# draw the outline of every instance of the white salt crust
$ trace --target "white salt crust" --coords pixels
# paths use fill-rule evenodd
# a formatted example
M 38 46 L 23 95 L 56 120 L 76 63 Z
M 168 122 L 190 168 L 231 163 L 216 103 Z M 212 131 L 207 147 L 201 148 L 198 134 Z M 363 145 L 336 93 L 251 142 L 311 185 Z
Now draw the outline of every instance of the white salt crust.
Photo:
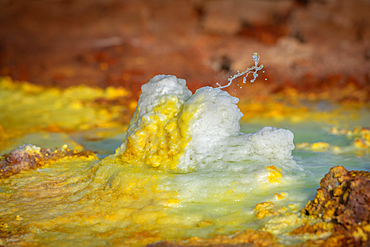
M 283 164 L 289 166 L 296 166 L 291 153 L 294 148 L 293 140 L 294 136 L 291 131 L 283 129 L 278 129 L 271 127 L 265 127 L 254 133 L 247 134 L 240 132 L 240 120 L 243 115 L 237 106 L 238 99 L 229 95 L 228 93 L 217 88 L 207 87 L 200 88 L 192 95 L 191 91 L 187 89 L 185 80 L 169 75 L 157 75 L 151 79 L 148 83 L 142 86 L 142 91 L 134 117 L 131 121 L 121 146 L 117 151 L 117 154 L 122 154 L 126 149 L 127 139 L 131 134 L 140 130 L 142 121 L 151 121 L 151 116 L 160 114 L 152 112 L 157 105 L 165 100 L 172 100 L 177 97 L 180 111 L 177 117 L 182 114 L 189 113 L 193 115 L 188 124 L 187 133 L 190 139 L 186 146 L 177 166 L 177 172 L 186 172 L 205 169 L 209 168 L 219 162 L 239 162 L 245 160 L 256 160 L 265 161 L 265 163 Z M 185 127 L 180 125 L 180 128 Z

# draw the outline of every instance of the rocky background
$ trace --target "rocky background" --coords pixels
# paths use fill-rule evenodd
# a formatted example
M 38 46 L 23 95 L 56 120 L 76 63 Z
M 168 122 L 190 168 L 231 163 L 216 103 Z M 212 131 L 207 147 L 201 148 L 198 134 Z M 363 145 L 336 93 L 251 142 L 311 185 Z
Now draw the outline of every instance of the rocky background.
M 156 74 L 173 74 L 188 81 L 189 87 L 193 90 L 203 85 L 227 84 L 227 78 L 238 70 L 242 71 L 253 65 L 252 53 L 257 52 L 262 56 L 260 61 L 265 67 L 265 74 L 261 74 L 257 83 L 264 85 L 273 93 L 287 86 L 294 87 L 301 91 L 318 90 L 322 88 L 338 87 L 351 83 L 361 90 L 370 90 L 370 0 L 157 0 L 0 0 L 0 76 L 8 75 L 17 80 L 26 80 L 32 83 L 49 86 L 65 86 L 83 84 L 102 87 L 123 85 L 134 91 L 140 91 L 140 86 Z

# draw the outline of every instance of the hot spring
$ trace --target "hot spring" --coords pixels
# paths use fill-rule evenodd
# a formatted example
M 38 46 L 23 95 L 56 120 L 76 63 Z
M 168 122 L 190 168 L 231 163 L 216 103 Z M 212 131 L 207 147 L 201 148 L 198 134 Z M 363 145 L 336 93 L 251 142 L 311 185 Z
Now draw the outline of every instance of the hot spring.
M 341 123 L 335 124 L 313 118 L 304 122 L 257 120 L 239 123 L 243 115 L 237 105 L 239 100 L 220 88 L 204 87 L 197 90 L 194 94 L 187 88 L 185 80 L 165 75 L 157 75 L 144 85 L 134 114 L 125 132 L 117 126 L 109 125 L 97 131 L 83 129 L 73 132 L 36 130 L 28 134 L 13 135 L 13 143 L 2 146 L 2 153 L 6 154 L 13 150 L 11 154 L 2 156 L 2 176 L 0 186 L 0 245 L 105 246 L 142 246 L 164 240 L 181 241 L 185 244 L 191 240 L 224 235 L 231 240 L 238 233 L 248 230 L 270 233 L 274 243 L 287 245 L 304 243 L 308 239 L 325 239 L 331 233 L 291 235 L 293 230 L 305 224 L 313 224 L 321 220 L 303 216 L 301 210 L 309 200 L 313 200 L 320 181 L 331 167 L 340 165 L 349 170 L 370 171 L 367 128 L 362 128 L 369 120 L 367 109 L 359 109 L 356 119 L 344 111 L 333 120 Z M 24 114 L 14 115 L 24 107 L 23 95 L 13 93 L 11 84 L 3 79 L 2 99 L 7 100 L 8 104 L 2 104 L 2 124 L 5 130 L 20 123 Z M 96 115 L 79 112 L 80 108 L 77 101 L 71 108 L 59 106 L 62 112 L 75 112 L 76 116 L 83 115 L 86 125 L 101 121 L 108 113 Z M 45 109 L 58 92 L 38 93 L 44 103 L 39 109 Z M 331 119 L 331 105 L 323 102 L 317 114 Z M 4 163 L 26 167 L 34 165 L 33 169 L 18 170 L 7 168 Z M 98 153 L 83 153 L 82 147 Z M 50 115 L 54 122 L 59 121 L 57 115 Z M 46 150 L 59 145 L 59 150 Z M 104 136 L 96 139 L 86 136 Z M 31 118 L 37 126 L 39 120 Z

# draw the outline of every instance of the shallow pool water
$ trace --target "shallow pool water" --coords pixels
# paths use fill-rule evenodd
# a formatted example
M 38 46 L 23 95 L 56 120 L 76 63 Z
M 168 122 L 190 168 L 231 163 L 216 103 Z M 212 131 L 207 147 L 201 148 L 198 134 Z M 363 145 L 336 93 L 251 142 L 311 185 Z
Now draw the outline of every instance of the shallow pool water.
M 44 147 L 60 147 L 66 144 L 72 149 L 85 149 L 96 151 L 98 158 L 93 160 L 79 159 L 62 160 L 34 170 L 25 171 L 0 181 L 0 236 L 1 244 L 26 244 L 62 246 L 95 246 L 114 245 L 141 246 L 165 239 L 180 239 L 186 237 L 211 237 L 218 234 L 228 234 L 247 229 L 260 229 L 275 234 L 281 243 L 288 244 L 302 241 L 289 236 L 288 232 L 305 223 L 300 212 L 303 206 L 315 196 L 320 181 L 331 167 L 340 165 L 349 170 L 359 170 L 370 171 L 370 148 L 356 146 L 354 141 L 359 135 L 335 135 L 330 133 L 335 125 L 320 121 L 294 123 L 254 118 L 241 123 L 239 132 L 239 114 L 235 99 L 220 91 L 206 88 L 189 101 L 190 95 L 186 90 L 183 98 L 165 95 L 165 100 L 154 98 L 153 103 L 142 100 L 126 134 L 123 127 L 99 128 L 62 133 L 49 132 L 44 130 L 18 136 L 0 152 L 5 153 L 24 144 L 30 143 Z M 352 129 L 356 126 L 364 126 L 368 119 L 367 110 L 362 110 L 357 119 L 343 121 L 336 127 Z M 212 126 L 203 117 L 213 111 L 208 118 L 216 126 Z M 263 128 L 270 125 L 284 130 Z M 296 149 L 291 152 L 291 141 L 295 143 Z M 224 100 L 221 105 L 218 96 Z M 231 107 L 222 107 L 227 103 Z
M 253 160 L 220 165 L 216 168 L 182 174 L 176 174 L 149 168 L 135 168 L 116 164 L 114 157 L 107 157 L 103 165 L 99 165 L 99 161 L 75 161 L 61 162 L 44 168 L 23 173 L 2 181 L 1 190 L 1 213 L 3 221 L 16 232 L 22 230 L 26 234 L 14 235 L 14 242 L 30 242 L 72 246 L 77 244 L 95 246 L 122 243 L 123 239 L 133 245 L 141 245 L 162 239 L 174 239 L 193 236 L 208 237 L 217 234 L 226 234 L 249 228 L 256 229 L 264 229 L 274 232 L 288 244 L 290 240 L 284 234 L 296 226 L 284 227 L 278 231 L 267 227 L 269 218 L 257 219 L 254 208 L 257 203 L 272 201 L 278 210 L 285 207 L 299 217 L 301 209 L 308 200 L 314 197 L 320 181 L 332 166 L 341 165 L 350 170 L 361 170 L 370 171 L 370 160 L 369 153 L 354 148 L 353 152 L 338 154 L 329 151 L 293 150 L 294 161 L 305 168 L 303 174 L 296 174 L 283 183 L 260 186 L 251 186 L 250 174 L 258 171 L 246 168 L 246 164 L 253 164 Z M 295 134 L 294 143 L 325 141 L 333 145 L 344 147 L 352 144 L 351 138 L 328 134 L 328 124 L 316 123 L 296 124 L 275 123 L 275 126 L 289 129 Z M 104 140 L 95 141 L 81 138 L 82 133 L 74 133 L 68 137 L 74 140 L 81 140 L 80 144 L 100 152 L 100 158 L 106 157 L 108 153 L 113 153 L 115 148 L 121 143 L 122 134 L 118 134 Z M 255 122 L 241 124 L 242 131 L 251 132 L 264 126 L 263 122 L 259 124 Z M 37 134 L 32 134 L 27 140 L 37 139 Z M 149 237 L 143 234 L 150 232 Z

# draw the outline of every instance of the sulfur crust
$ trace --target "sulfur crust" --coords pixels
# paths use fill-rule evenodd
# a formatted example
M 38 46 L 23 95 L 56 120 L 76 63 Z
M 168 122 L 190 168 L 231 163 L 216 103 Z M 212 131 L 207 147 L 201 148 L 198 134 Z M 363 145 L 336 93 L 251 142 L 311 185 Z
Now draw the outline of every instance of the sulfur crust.
M 300 217 L 298 204 L 283 206 L 288 200 L 298 200 L 289 193 L 285 192 L 293 178 L 288 172 L 298 167 L 293 165 L 289 168 L 291 151 L 290 147 L 277 154 L 271 153 L 271 159 L 258 159 L 265 154 L 258 148 L 266 142 L 255 142 L 253 146 L 240 146 L 240 142 L 258 140 L 264 136 L 268 139 L 276 137 L 292 139 L 288 132 L 266 129 L 255 135 L 245 136 L 240 135 L 233 128 L 231 138 L 223 142 L 209 149 L 203 149 L 207 142 L 203 142 L 202 148 L 197 149 L 197 140 L 192 132 L 194 123 L 202 117 L 203 106 L 209 102 L 205 101 L 205 91 L 199 91 L 194 101 L 186 104 L 188 97 L 183 98 L 170 93 L 160 98 L 147 118 L 141 118 L 146 109 L 138 106 L 122 145 L 115 153 L 100 161 L 84 159 L 61 160 L 42 169 L 24 172 L 2 181 L 0 188 L 0 213 L 2 221 L 0 225 L 0 244 L 8 244 L 16 240 L 18 245 L 91 246 L 107 245 L 124 246 L 141 246 L 165 239 L 180 239 L 186 237 L 190 244 L 194 240 L 208 242 L 198 237 L 189 240 L 188 236 L 197 236 L 204 237 L 216 234 L 212 243 L 217 244 L 240 243 L 237 238 L 256 239 L 260 236 L 267 236 L 268 242 L 260 242 L 262 246 L 267 243 L 271 245 L 277 241 L 269 231 L 280 236 L 296 227 L 313 222 Z M 90 115 L 93 111 L 81 109 L 81 100 L 61 108 L 61 112 L 73 111 L 80 119 L 82 124 L 75 125 L 67 121 L 63 124 L 72 128 L 90 128 L 96 119 Z M 49 103 L 54 96 L 68 97 L 59 92 L 24 84 L 22 88 L 22 97 L 26 99 L 34 94 L 46 93 Z M 102 92 L 87 91 L 89 95 L 99 95 L 107 98 L 124 97 L 124 91 L 109 91 Z M 186 166 L 187 155 L 200 161 L 211 161 L 199 166 Z M 78 89 L 70 89 L 69 94 L 76 98 L 85 90 L 82 86 Z M 247 230 L 239 234 L 229 235 L 239 229 L 243 229 L 247 226 L 256 229 L 262 229 L 266 232 Z M 319 239 L 327 237 L 327 233 L 316 236 L 302 236 L 308 239 Z M 253 161 L 243 160 L 236 162 L 228 162 L 239 156 L 250 158 Z M 11 83 L 3 88 L 16 91 L 16 86 Z M 216 101 L 208 106 L 220 109 Z M 247 149 L 252 150 L 259 155 L 248 155 Z M 29 148 L 30 154 L 37 153 L 37 148 Z M 103 126 L 109 126 L 111 115 Z M 111 114 L 101 110 L 102 115 Z M 206 140 L 207 134 L 200 137 Z M 257 207 L 253 208 L 257 203 L 262 203 Z M 135 128 L 138 121 L 140 128 Z M 31 122 L 29 126 L 38 125 Z M 55 121 L 52 115 L 50 122 Z
M 95 88 L 81 85 L 65 89 L 47 88 L 35 85 L 25 82 L 15 82 L 8 77 L 0 77 L 0 149 L 6 148 L 9 144 L 8 140 L 17 138 L 29 133 L 36 132 L 41 130 L 53 132 L 74 131 L 79 130 L 79 131 L 92 129 L 97 127 L 104 128 L 121 127 L 122 123 L 117 122 L 121 112 L 126 110 L 130 110 L 128 106 L 122 104 L 114 107 L 101 107 L 96 100 L 124 100 L 130 102 L 129 97 L 130 93 L 126 89 L 109 87 L 105 89 Z
M 160 99 L 159 104 L 154 108 L 153 115 L 147 118 L 142 120 L 140 129 L 128 137 L 126 149 L 121 156 L 124 163 L 129 163 L 148 165 L 154 167 L 159 167 L 165 170 L 176 170 L 180 158 L 190 138 L 188 134 L 189 122 L 191 119 L 191 114 L 187 111 L 183 109 L 183 105 L 179 103 L 178 97 L 174 96 L 168 96 Z M 140 109 L 138 108 L 136 114 L 140 114 Z
M 160 184 L 172 177 L 165 174 L 160 174 L 148 171 L 144 172 L 139 168 L 125 167 L 123 162 L 115 157 L 111 156 L 99 163 L 93 161 L 73 160 L 54 163 L 52 168 L 47 168 L 45 172 L 33 171 L 22 173 L 11 180 L 4 180 L 17 182 L 17 186 L 13 185 L 11 193 L 0 193 L 1 200 L 0 204 L 2 208 L 8 210 L 1 215 L 3 220 L 8 226 L 2 230 L 13 229 L 19 232 L 20 227 L 28 229 L 27 236 L 42 243 L 52 242 L 56 246 L 64 246 L 69 243 L 78 244 L 79 239 L 90 238 L 97 234 L 103 239 L 95 241 L 97 245 L 117 237 L 122 237 L 148 230 L 157 222 L 163 222 L 158 225 L 158 229 L 172 221 L 166 213 L 166 207 L 172 207 L 178 203 L 175 192 L 166 192 L 159 188 Z M 146 243 L 138 239 L 132 242 L 133 246 L 141 246 Z M 51 236 L 48 231 L 59 231 L 61 236 Z M 32 203 L 21 203 L 26 198 L 30 198 Z M 70 235 L 70 240 L 62 239 L 65 235 Z M 24 237 L 20 237 L 21 242 L 28 240 Z M 160 239 L 164 235 L 157 235 L 156 240 Z M 71 166 L 75 168 L 72 170 L 67 168 Z
M 292 136 L 288 133 L 271 128 L 263 130 L 255 135 L 242 136 L 239 131 L 240 112 L 236 105 L 237 100 L 223 91 L 206 88 L 198 91 L 191 99 L 191 92 L 185 87 L 185 82 L 174 77 L 159 76 L 142 89 L 144 97 L 140 100 L 120 148 L 115 153 L 98 162 L 94 160 L 62 160 L 42 169 L 23 172 L 3 181 L 5 185 L 2 189 L 0 206 L 4 209 L 2 217 L 8 226 L 2 229 L 6 236 L 14 235 L 10 229 L 20 233 L 23 228 L 27 232 L 18 236 L 19 242 L 26 243 L 32 238 L 41 243 L 52 243 L 57 246 L 83 244 L 84 239 L 95 239 L 94 245 L 100 245 L 105 243 L 120 244 L 120 239 L 131 246 L 140 246 L 165 238 L 177 239 L 186 235 L 187 230 L 198 231 L 200 236 L 206 236 L 212 232 L 226 233 L 241 226 L 250 217 L 247 212 L 240 214 L 227 207 L 222 210 L 221 216 L 207 216 L 185 204 L 191 201 L 202 201 L 207 204 L 215 200 L 222 203 L 247 200 L 249 188 L 253 182 L 248 170 L 257 177 L 258 182 L 254 188 L 262 191 L 284 182 L 282 169 L 273 165 L 267 166 L 263 165 L 261 170 L 253 170 L 256 164 L 244 167 L 241 175 L 246 177 L 244 184 L 232 176 L 223 184 L 217 185 L 218 176 L 223 174 L 223 164 L 237 155 L 241 154 L 251 155 L 249 149 L 263 153 L 259 146 L 266 143 L 265 139 L 288 136 L 285 153 L 277 155 L 270 153 L 272 158 L 281 157 L 289 163 Z M 214 157 L 210 156 L 210 152 L 217 152 L 219 145 L 227 145 L 228 141 L 234 144 L 236 154 Z M 215 163 L 214 171 L 206 171 L 212 167 L 207 165 L 195 166 L 203 160 Z M 159 87 L 163 85 L 163 89 L 158 91 L 158 95 L 153 94 L 151 87 Z M 254 143 L 251 147 L 242 146 L 249 139 Z M 38 149 L 27 146 L 27 152 L 34 153 Z M 232 169 L 241 169 L 230 167 L 229 175 L 235 174 Z M 210 121 L 203 117 L 208 112 Z M 213 185 L 213 192 L 208 189 L 209 185 Z M 29 91 L 33 93 L 38 92 L 36 88 Z M 181 177 L 178 172 L 185 173 Z M 77 109 L 72 103 L 73 109 Z

